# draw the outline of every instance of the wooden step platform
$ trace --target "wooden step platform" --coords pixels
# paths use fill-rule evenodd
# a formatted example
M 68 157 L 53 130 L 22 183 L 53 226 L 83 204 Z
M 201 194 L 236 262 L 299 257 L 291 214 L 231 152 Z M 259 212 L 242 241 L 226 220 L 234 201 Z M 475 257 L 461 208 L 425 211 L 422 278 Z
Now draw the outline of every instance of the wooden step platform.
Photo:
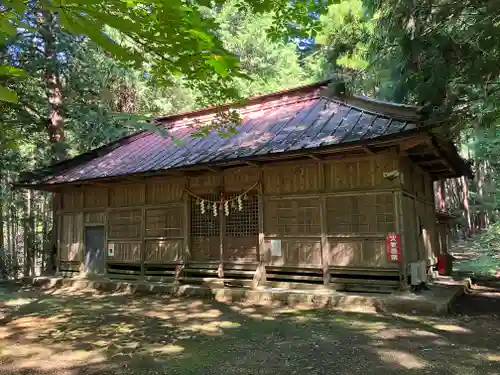
M 170 296 L 179 296 L 203 298 L 214 298 L 222 302 L 243 302 L 255 304 L 267 304 L 292 306 L 297 305 L 308 305 L 325 308 L 353 311 L 393 313 L 391 312 L 435 315 L 447 313 L 451 304 L 456 297 L 464 293 L 465 289 L 470 286 L 470 279 L 452 280 L 434 280 L 429 289 L 418 294 L 407 292 L 381 293 L 368 293 L 340 292 L 321 285 L 316 289 L 288 289 L 265 287 L 256 289 L 227 287 L 220 285 L 213 286 L 172 283 L 126 281 L 119 281 L 106 278 L 93 279 L 79 278 L 45 277 L 39 277 L 25 281 L 44 288 L 67 288 L 71 291 L 87 289 L 94 289 L 106 292 L 122 292 L 142 295 L 147 294 L 160 294 Z

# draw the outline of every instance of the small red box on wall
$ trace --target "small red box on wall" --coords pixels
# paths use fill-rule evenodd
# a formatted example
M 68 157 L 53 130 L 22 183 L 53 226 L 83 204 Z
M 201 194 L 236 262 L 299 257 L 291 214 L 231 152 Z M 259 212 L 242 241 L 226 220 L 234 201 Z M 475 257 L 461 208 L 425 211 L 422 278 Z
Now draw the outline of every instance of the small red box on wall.
M 395 233 L 389 233 L 386 238 L 386 251 L 389 262 L 393 262 L 397 263 L 401 262 L 401 244 L 400 235 Z

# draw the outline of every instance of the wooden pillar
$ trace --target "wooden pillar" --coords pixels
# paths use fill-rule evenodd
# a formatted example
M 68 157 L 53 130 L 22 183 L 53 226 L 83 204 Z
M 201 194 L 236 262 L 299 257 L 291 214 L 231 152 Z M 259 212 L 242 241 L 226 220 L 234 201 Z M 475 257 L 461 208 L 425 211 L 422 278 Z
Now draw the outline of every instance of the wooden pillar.
M 328 286 L 330 283 L 329 258 L 330 256 L 330 247 L 329 242 L 327 236 L 327 216 L 325 190 L 326 186 L 325 175 L 325 171 L 324 173 L 325 165 L 319 161 L 318 166 L 318 170 L 320 189 L 321 194 L 320 197 L 320 213 L 321 237 L 321 253 L 323 273 L 323 282 L 324 286 Z
M 185 191 L 183 195 L 184 211 L 184 242 L 182 258 L 182 269 L 190 259 L 191 251 L 190 249 L 191 245 L 191 199 L 190 195 Z M 177 270 L 175 277 L 177 281 L 180 276 L 181 270 Z M 186 177 L 185 181 L 185 185 L 186 189 L 188 188 L 187 183 L 188 185 L 188 180 Z
M 141 219 L 140 232 L 141 254 L 141 273 L 140 278 L 144 280 L 145 274 L 145 265 L 144 267 L 145 259 L 145 250 L 146 252 L 145 245 L 146 245 L 145 241 L 146 219 L 146 210 L 145 206 L 146 202 L 146 185 L 142 183 L 140 192 L 142 205 L 141 210 Z
M 323 272 L 323 284 L 327 287 L 330 283 L 329 258 L 330 253 L 330 249 L 329 242 L 327 236 L 327 229 L 326 206 L 326 197 L 321 195 L 320 209 L 321 231 L 321 252 Z
M 106 207 L 103 212 L 104 212 L 103 224 L 104 228 L 104 258 L 104 271 L 103 275 L 106 276 L 108 272 L 107 271 L 108 248 L 108 212 L 107 207 Z
M 225 228 L 225 223 L 226 223 L 224 211 L 223 207 L 218 206 L 220 207 L 217 207 L 219 216 L 220 230 L 220 237 L 219 241 L 220 255 L 218 270 L 218 277 L 223 279 L 224 275 L 223 267 L 224 261 L 224 252 Z
M 56 246 L 56 259 L 54 259 L 56 270 L 56 275 L 60 275 L 60 270 L 61 248 L 61 239 L 63 220 L 63 215 L 59 213 L 56 209 L 52 209 L 52 214 L 54 215 L 53 220 L 53 226 L 52 230 L 57 233 L 53 234 L 55 240 L 53 243 L 51 240 L 51 246 Z M 50 249 L 50 254 L 52 254 L 53 248 Z M 7 214 L 8 216 L 8 211 Z
M 403 197 L 402 190 L 394 191 L 394 197 L 395 221 L 395 225 L 396 233 L 400 235 L 400 238 L 404 238 L 404 234 L 405 230 L 403 223 L 403 216 L 402 203 Z M 408 267 L 407 263 L 408 255 L 407 251 L 406 246 L 402 246 L 401 249 L 400 274 L 401 275 L 400 286 L 401 290 L 405 290 L 408 289 Z
M 146 214 L 146 210 L 144 206 L 141 209 L 141 226 L 140 233 L 141 253 L 141 276 L 140 274 L 141 279 L 144 279 L 145 273 L 145 265 L 144 267 L 145 259 L 145 238 L 144 240 L 145 234 L 145 228 Z
M 264 193 L 263 184 L 263 174 L 261 169 L 259 178 L 260 182 L 258 186 L 258 227 L 259 231 L 258 240 L 258 247 L 257 254 L 258 266 L 252 281 L 252 287 L 257 288 L 258 286 L 266 281 L 266 274 L 264 254 L 266 250 L 265 247 L 264 217 L 264 204 L 263 191 Z
M 224 250 L 225 234 L 226 230 L 225 226 L 226 222 L 225 218 L 224 209 L 217 202 L 217 210 L 219 217 L 219 224 L 220 228 L 219 233 L 219 258 L 218 273 L 217 271 L 218 278 L 223 278 L 224 276 L 223 266 L 224 262 Z M 220 173 L 219 178 L 219 182 L 218 187 L 216 190 L 216 200 L 220 200 L 224 193 L 224 178 L 222 173 Z

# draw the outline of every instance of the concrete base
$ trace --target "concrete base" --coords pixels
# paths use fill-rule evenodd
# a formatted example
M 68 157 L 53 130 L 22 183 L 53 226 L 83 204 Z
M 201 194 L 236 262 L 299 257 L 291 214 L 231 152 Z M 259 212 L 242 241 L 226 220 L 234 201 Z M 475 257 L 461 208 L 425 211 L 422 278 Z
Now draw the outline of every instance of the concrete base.
M 119 292 L 143 294 L 161 294 L 173 296 L 212 298 L 222 302 L 243 302 L 257 304 L 266 304 L 294 306 L 299 305 L 308 305 L 312 307 L 322 307 L 350 311 L 356 311 L 390 313 L 402 313 L 426 315 L 446 314 L 455 298 L 463 294 L 470 285 L 470 279 L 462 279 L 456 280 L 444 277 L 432 281 L 429 285 L 429 290 L 425 290 L 418 293 L 404 292 L 397 292 L 389 294 L 371 293 L 357 293 L 339 292 L 323 287 L 305 290 L 273 288 L 246 289 L 242 288 L 229 288 L 217 285 L 186 285 L 162 283 L 112 280 L 104 278 L 79 278 L 39 277 L 29 280 L 33 285 L 48 289 L 65 287 L 72 291 L 91 289 L 107 292 Z

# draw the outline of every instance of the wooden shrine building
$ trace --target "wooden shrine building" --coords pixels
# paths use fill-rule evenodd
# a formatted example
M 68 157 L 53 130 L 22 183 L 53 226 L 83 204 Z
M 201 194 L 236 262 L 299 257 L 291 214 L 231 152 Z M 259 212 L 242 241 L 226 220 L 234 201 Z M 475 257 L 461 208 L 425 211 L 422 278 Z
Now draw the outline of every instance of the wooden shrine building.
M 383 102 L 355 96 L 334 97 L 328 81 L 251 99 L 237 109 L 243 121 L 237 134 L 229 138 L 213 133 L 201 138 L 192 136 L 198 127 L 211 122 L 217 112 L 226 108 L 210 108 L 156 119 L 179 143 L 156 132 L 143 131 L 42 170 L 28 173 L 18 186 L 54 192 L 56 196 L 58 269 L 62 274 L 97 273 L 109 277 L 192 283 L 213 280 L 230 285 L 262 286 L 267 285 L 324 285 L 336 288 L 400 288 L 409 283 L 410 263 L 421 261 L 431 265 L 439 251 L 433 189 L 433 180 L 471 174 L 469 167 L 459 156 L 453 144 L 439 137 L 439 126 L 448 126 L 447 121 L 422 114 L 420 108 Z

